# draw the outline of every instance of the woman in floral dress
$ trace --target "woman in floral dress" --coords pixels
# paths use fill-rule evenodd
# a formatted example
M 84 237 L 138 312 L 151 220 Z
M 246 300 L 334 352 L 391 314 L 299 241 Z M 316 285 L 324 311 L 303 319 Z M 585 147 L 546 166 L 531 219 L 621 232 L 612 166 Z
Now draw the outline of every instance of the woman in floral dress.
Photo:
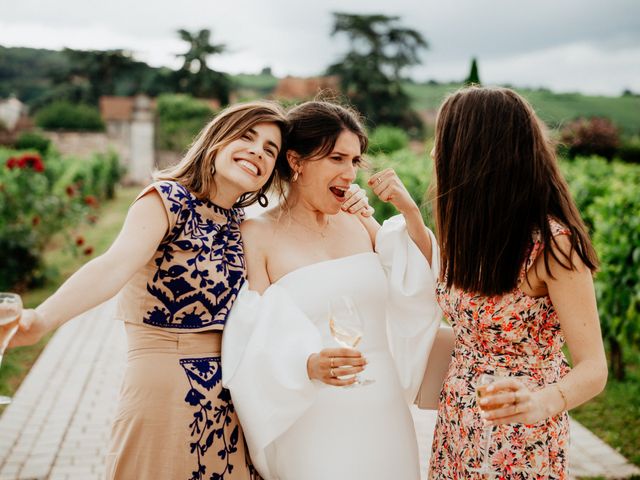
M 436 294 L 441 307 L 456 336 L 453 356 L 441 395 L 429 474 L 431 479 L 459 479 L 492 478 L 475 471 L 484 463 L 484 427 L 491 433 L 487 461 L 497 479 L 567 479 L 568 418 L 566 411 L 592 398 L 604 388 L 607 370 L 591 276 L 597 265 L 597 257 L 556 163 L 554 152 L 533 109 L 512 90 L 471 87 L 458 92 L 445 99 L 438 116 L 433 156 L 437 186 L 436 218 L 442 262 Z M 480 409 L 474 392 L 482 374 L 499 376 Z M 569 368 L 562 351 L 566 339 L 574 369 Z

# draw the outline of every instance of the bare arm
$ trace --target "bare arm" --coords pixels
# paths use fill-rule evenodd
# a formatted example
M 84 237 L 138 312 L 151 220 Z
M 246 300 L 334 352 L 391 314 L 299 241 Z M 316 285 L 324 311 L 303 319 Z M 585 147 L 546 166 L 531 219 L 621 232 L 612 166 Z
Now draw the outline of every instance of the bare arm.
M 560 381 L 535 392 L 530 392 L 511 380 L 501 382 L 509 392 L 501 394 L 496 394 L 494 403 L 510 403 L 515 401 L 515 391 L 524 411 L 517 414 L 512 407 L 492 411 L 492 417 L 501 419 L 495 423 L 523 422 L 532 423 L 573 408 L 587 401 L 602 391 L 607 381 L 607 366 L 602 339 L 591 271 L 584 264 L 576 254 L 571 257 L 575 270 L 568 270 L 551 257 L 549 261 L 552 278 L 546 271 L 542 254 L 536 260 L 535 271 L 539 279 L 544 282 L 555 309 L 574 364 L 572 370 Z M 565 235 L 557 238 L 560 250 L 569 252 L 569 240 Z
M 103 254 L 88 262 L 71 276 L 58 290 L 34 310 L 25 310 L 21 322 L 21 331 L 13 338 L 12 346 L 34 343 L 47 332 L 56 328 L 69 320 L 114 296 L 134 274 L 152 258 L 167 230 L 169 224 L 163 204 L 157 192 L 151 191 L 131 206 L 121 231 L 111 247 Z
M 250 289 L 262 294 L 271 284 L 267 269 L 267 263 L 266 246 L 264 242 L 265 234 L 266 227 L 264 220 L 256 219 L 250 219 L 244 221 L 241 225 L 241 231 L 244 247 L 244 253 L 247 271 L 247 278 Z

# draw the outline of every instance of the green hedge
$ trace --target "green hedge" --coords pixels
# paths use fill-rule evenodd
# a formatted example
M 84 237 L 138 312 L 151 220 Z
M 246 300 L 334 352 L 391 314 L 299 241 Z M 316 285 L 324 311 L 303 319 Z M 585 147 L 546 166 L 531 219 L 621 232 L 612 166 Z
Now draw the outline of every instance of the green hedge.
M 163 150 L 183 151 L 191 144 L 196 134 L 214 117 L 214 111 L 204 102 L 193 98 L 187 95 L 171 94 L 166 94 L 158 97 L 157 105 L 158 121 L 158 134 L 157 139 L 158 147 Z
M 93 106 L 85 104 L 76 104 L 65 101 L 57 101 L 39 110 L 35 117 L 36 125 L 44 129 L 53 130 L 92 131 L 104 131 L 105 127 L 104 123 L 101 118 L 99 110 Z

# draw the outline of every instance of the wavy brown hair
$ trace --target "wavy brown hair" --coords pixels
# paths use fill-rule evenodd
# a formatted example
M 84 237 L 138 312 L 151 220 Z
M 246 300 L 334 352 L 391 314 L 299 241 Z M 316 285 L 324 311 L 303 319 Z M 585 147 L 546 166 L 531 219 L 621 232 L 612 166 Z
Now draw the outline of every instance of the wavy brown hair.
M 180 162 L 174 166 L 154 173 L 154 180 L 168 180 L 177 181 L 191 191 L 197 198 L 206 199 L 215 191 L 215 186 L 212 171 L 217 153 L 224 147 L 233 141 L 240 138 L 247 130 L 260 123 L 275 123 L 280 129 L 283 143 L 278 156 L 284 155 L 287 126 L 284 110 L 278 103 L 269 101 L 256 101 L 236 104 L 223 110 L 201 130 Z M 234 207 L 245 207 L 256 202 L 260 194 L 267 192 L 274 180 L 276 172 L 274 167 L 274 171 L 266 183 L 259 191 L 244 193 Z M 275 163 L 280 163 L 278 158 Z
M 585 227 L 557 164 L 554 147 L 548 138 L 545 128 L 530 105 L 514 91 L 504 88 L 469 87 L 452 94 L 443 102 L 437 117 L 434 155 L 436 183 L 436 225 L 442 257 L 441 280 L 445 280 L 448 288 L 455 286 L 464 290 L 485 295 L 499 295 L 516 289 L 520 271 L 532 247 L 532 234 L 539 231 L 544 245 L 557 244 L 551 232 L 549 219 L 553 218 L 570 230 L 571 250 L 567 255 L 557 248 L 543 249 L 545 267 L 548 273 L 550 255 L 567 269 L 574 269 L 571 257 L 574 251 L 593 272 L 597 267 L 598 261 Z

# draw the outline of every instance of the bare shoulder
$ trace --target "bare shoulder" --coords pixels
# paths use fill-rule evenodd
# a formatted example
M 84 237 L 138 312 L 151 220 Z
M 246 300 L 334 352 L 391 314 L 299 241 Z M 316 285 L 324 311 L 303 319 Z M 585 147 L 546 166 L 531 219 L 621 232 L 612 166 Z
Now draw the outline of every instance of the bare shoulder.
M 270 212 L 266 212 L 261 215 L 244 220 L 240 227 L 243 242 L 250 247 L 267 243 L 274 236 L 275 228 L 275 222 Z

